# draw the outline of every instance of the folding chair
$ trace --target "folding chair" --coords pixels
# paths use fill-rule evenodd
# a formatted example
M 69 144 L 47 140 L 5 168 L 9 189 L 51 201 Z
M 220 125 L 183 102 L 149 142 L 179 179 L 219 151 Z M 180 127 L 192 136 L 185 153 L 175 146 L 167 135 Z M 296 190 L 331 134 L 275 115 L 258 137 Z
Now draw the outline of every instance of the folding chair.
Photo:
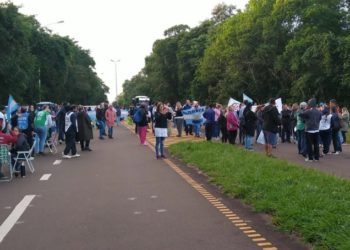
M 1 144 L 0 147 L 0 165 L 2 166 L 2 170 L 4 166 L 7 166 L 9 170 L 10 177 L 5 179 L 1 179 L 0 182 L 8 182 L 12 180 L 13 176 L 13 169 L 11 163 L 11 155 L 9 151 L 9 146 L 4 144 Z
M 16 166 L 17 162 L 20 161 L 25 161 L 27 163 L 28 167 L 32 174 L 35 170 L 33 165 L 32 162 L 33 159 L 32 156 L 31 156 L 34 150 L 35 146 L 37 142 L 37 140 L 34 140 L 33 144 L 29 151 L 17 151 L 17 154 L 15 158 L 14 156 L 14 162 L 15 160 L 14 166 Z
M 49 149 L 49 150 L 52 154 L 56 154 L 58 152 L 57 148 L 56 144 L 57 146 L 57 141 L 58 137 L 57 139 L 58 136 L 56 132 L 54 132 L 50 135 L 52 136 L 46 140 L 46 145 Z

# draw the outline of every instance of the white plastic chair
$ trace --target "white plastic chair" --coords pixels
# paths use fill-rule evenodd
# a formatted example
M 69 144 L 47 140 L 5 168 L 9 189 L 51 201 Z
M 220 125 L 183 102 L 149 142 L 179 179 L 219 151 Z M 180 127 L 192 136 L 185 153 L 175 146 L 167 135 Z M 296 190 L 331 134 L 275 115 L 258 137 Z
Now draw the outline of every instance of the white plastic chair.
M 35 171 L 34 166 L 32 162 L 33 159 L 32 156 L 31 156 L 34 150 L 35 146 L 37 142 L 37 140 L 34 140 L 33 144 L 29 151 L 17 151 L 17 155 L 14 158 L 15 161 L 14 166 L 16 166 L 17 162 L 20 161 L 25 161 L 27 163 L 28 167 L 32 174 Z

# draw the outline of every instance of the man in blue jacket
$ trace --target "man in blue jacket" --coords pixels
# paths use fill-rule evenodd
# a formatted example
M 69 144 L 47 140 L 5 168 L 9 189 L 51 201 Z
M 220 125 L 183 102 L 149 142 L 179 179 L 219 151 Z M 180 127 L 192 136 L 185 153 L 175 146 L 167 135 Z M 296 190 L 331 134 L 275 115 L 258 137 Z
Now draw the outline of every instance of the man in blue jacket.
M 204 112 L 203 116 L 206 120 L 205 125 L 205 130 L 207 141 L 211 141 L 213 133 L 213 131 L 215 120 L 215 112 L 213 109 L 214 105 L 212 104 L 211 103 L 205 112 Z

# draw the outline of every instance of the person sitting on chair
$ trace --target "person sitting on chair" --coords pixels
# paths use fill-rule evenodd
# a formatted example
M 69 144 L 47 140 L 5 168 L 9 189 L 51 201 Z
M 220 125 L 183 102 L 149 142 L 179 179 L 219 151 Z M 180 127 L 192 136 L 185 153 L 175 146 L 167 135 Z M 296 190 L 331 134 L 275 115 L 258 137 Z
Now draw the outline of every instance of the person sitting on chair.
M 10 152 L 11 152 L 11 158 L 12 164 L 15 164 L 15 157 L 17 156 L 17 152 L 20 151 L 28 151 L 31 149 L 27 140 L 27 136 L 23 133 L 16 127 L 13 128 L 13 133 L 17 138 L 16 143 L 14 143 Z M 25 169 L 24 162 L 17 162 L 15 168 L 14 166 L 15 171 L 15 175 L 16 177 L 18 176 L 18 172 L 20 172 L 22 178 L 24 178 L 26 175 Z
M 17 136 L 13 134 L 5 134 L 1 129 L 0 131 L 0 145 L 10 145 L 12 143 L 16 143 L 17 139 Z M 0 159 L 0 179 L 3 178 L 5 178 L 4 174 L 1 172 L 1 168 L 3 163 L 3 159 Z M 2 127 L 4 121 L 1 117 L 0 120 L 0 127 Z

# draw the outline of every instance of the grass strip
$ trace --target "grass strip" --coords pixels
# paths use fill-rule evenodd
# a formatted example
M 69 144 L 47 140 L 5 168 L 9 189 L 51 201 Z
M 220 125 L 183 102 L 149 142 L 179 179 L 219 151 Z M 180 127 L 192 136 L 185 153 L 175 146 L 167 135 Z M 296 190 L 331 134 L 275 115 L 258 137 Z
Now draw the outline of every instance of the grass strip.
M 316 170 L 308 169 L 283 160 L 270 158 L 255 152 L 249 152 L 241 148 L 225 144 L 205 142 L 182 142 L 169 146 L 170 153 L 180 158 L 185 162 L 196 166 L 207 174 L 213 182 L 221 186 L 226 194 L 242 199 L 247 203 L 252 205 L 256 211 L 271 214 L 274 223 L 280 230 L 299 235 L 304 241 L 312 244 L 317 249 L 350 249 L 350 182 L 337 177 L 331 176 Z

